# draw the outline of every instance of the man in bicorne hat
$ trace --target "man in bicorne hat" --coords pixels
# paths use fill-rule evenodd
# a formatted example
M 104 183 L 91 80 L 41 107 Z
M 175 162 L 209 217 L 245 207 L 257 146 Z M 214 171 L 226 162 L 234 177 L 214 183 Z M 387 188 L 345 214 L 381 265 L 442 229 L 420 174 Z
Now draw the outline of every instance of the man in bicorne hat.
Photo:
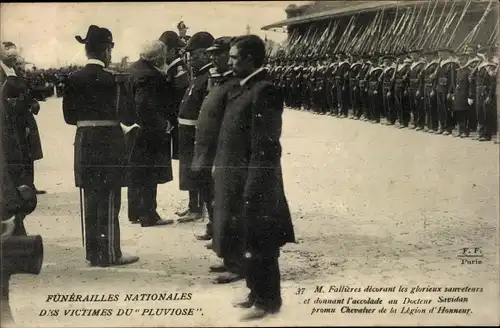
M 119 106 L 118 91 L 120 86 L 118 77 L 112 72 L 106 69 L 111 61 L 111 53 L 114 46 L 112 34 L 108 29 L 90 25 L 85 39 L 79 36 L 75 37 L 78 42 L 85 45 L 85 49 L 88 59 L 85 67 L 69 75 L 64 91 L 63 102 L 63 112 L 66 123 L 77 126 L 74 146 L 75 154 L 75 184 L 83 191 L 86 244 L 86 258 L 90 265 L 102 267 L 129 264 L 138 261 L 138 257 L 124 255 L 121 250 L 120 241 L 119 215 L 121 200 L 121 187 L 125 186 L 123 169 L 126 163 L 124 135 L 119 123 L 130 124 L 133 120 L 133 114 L 128 112 L 127 106 Z

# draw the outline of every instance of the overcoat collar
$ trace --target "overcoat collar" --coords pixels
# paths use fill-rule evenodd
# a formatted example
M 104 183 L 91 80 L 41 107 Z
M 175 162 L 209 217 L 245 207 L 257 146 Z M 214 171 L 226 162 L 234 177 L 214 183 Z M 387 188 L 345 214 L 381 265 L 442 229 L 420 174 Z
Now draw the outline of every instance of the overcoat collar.
M 240 85 L 243 86 L 246 84 L 255 77 L 259 75 L 263 72 L 266 72 L 266 69 L 263 67 L 261 67 L 248 76 L 242 80 L 240 81 Z

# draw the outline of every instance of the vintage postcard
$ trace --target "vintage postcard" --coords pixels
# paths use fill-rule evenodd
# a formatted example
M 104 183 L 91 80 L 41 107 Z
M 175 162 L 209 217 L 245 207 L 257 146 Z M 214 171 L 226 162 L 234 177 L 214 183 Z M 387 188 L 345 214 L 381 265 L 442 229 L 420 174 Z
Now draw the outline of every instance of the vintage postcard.
M 500 325 L 499 274 L 499 154 L 498 69 L 499 3 L 494 0 L 429 0 L 425 1 L 317 1 L 1 3 L 0 7 L 1 157 L 1 326 L 19 327 L 401 326 Z

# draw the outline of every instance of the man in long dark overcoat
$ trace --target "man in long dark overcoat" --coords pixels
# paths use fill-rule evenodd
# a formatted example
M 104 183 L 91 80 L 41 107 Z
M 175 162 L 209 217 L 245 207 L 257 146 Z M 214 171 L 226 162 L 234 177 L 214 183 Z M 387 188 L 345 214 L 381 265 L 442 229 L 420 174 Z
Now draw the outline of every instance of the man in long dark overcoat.
M 281 150 L 280 139 L 282 127 L 283 99 L 281 93 L 273 85 L 263 67 L 265 56 L 265 44 L 257 35 L 246 35 L 236 40 L 230 51 L 230 64 L 235 75 L 242 78 L 239 88 L 229 93 L 224 118 L 221 126 L 214 167 L 215 200 L 214 205 L 214 224 L 233 220 L 242 227 L 246 266 L 245 276 L 250 292 L 246 300 L 237 305 L 250 309 L 244 319 L 260 318 L 271 312 L 279 311 L 282 302 L 280 290 L 279 249 L 286 243 L 295 241 L 294 231 L 290 212 L 284 191 L 281 164 Z M 214 251 L 223 247 L 218 241 L 214 238 Z
M 85 38 L 79 36 L 75 37 L 78 42 L 85 45 L 85 49 L 88 59 L 86 66 L 70 75 L 64 89 L 63 102 L 63 113 L 66 124 L 77 126 L 74 145 L 75 159 L 74 163 L 75 183 L 83 193 L 83 197 L 86 243 L 86 258 L 90 265 L 102 267 L 129 264 L 138 261 L 138 257 L 125 255 L 121 250 L 120 240 L 119 213 L 121 205 L 121 187 L 125 187 L 123 168 L 126 164 L 124 135 L 119 123 L 130 124 L 133 118 L 128 106 L 120 107 L 118 91 L 120 85 L 114 72 L 107 69 L 111 61 L 111 53 L 114 46 L 111 31 L 91 24 Z
M 191 168 L 193 158 L 195 143 L 195 134 L 197 122 L 201 107 L 203 101 L 208 92 L 207 88 L 209 76 L 209 70 L 212 66 L 210 59 L 205 50 L 211 46 L 214 40 L 213 36 L 207 32 L 197 32 L 189 41 L 185 49 L 189 54 L 190 66 L 193 72 L 193 78 L 180 104 L 178 121 L 179 125 L 179 186 L 180 190 L 189 192 L 189 196 L 188 211 L 184 215 L 179 218 L 179 222 L 188 222 L 202 218 L 204 206 L 207 207 L 209 217 L 212 214 L 211 207 L 210 197 L 204 193 L 205 189 L 201 188 L 198 182 L 198 174 L 193 172 Z
M 175 90 L 173 84 L 168 81 L 164 73 L 165 66 L 166 46 L 162 41 L 155 41 L 146 45 L 139 60 L 131 65 L 130 71 L 131 77 L 131 85 L 137 117 L 136 123 L 139 127 L 131 149 L 129 164 L 129 173 L 130 183 L 128 191 L 129 221 L 140 223 L 144 227 L 172 224 L 174 220 L 162 220 L 157 211 L 157 186 L 173 180 L 171 158 L 170 135 L 176 115 L 176 111 L 172 99 Z
M 231 37 L 222 37 L 215 40 L 213 46 L 207 49 L 214 66 L 210 71 L 210 77 L 208 82 L 209 92 L 202 104 L 196 128 L 194 155 L 191 169 L 198 174 L 198 181 L 205 194 L 209 196 L 207 202 L 213 203 L 213 192 L 212 169 L 217 147 L 217 142 L 226 104 L 227 95 L 234 87 L 239 86 L 240 78 L 233 76 L 228 64 Z M 217 228 L 223 228 L 224 234 L 219 230 L 213 231 L 212 215 L 210 215 L 204 234 L 196 237 L 200 240 L 210 240 L 215 233 L 218 240 L 222 235 L 226 240 L 218 244 L 224 244 L 223 249 L 217 248 L 217 255 L 224 260 L 223 265 L 214 265 L 210 267 L 210 272 L 220 272 L 214 282 L 219 283 L 228 283 L 242 279 L 242 241 L 238 229 L 227 225 L 228 222 L 217 224 Z

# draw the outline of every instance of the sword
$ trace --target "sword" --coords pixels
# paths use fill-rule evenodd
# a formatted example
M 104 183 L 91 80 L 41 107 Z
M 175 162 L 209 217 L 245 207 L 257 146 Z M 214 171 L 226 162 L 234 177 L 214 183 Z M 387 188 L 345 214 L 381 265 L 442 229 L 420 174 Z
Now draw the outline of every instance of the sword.
M 79 188 L 80 194 L 79 192 L 80 198 L 80 206 L 81 222 L 81 226 L 82 242 L 82 246 L 85 246 L 85 242 L 84 223 L 84 215 L 83 196 L 83 191 L 81 187 Z

